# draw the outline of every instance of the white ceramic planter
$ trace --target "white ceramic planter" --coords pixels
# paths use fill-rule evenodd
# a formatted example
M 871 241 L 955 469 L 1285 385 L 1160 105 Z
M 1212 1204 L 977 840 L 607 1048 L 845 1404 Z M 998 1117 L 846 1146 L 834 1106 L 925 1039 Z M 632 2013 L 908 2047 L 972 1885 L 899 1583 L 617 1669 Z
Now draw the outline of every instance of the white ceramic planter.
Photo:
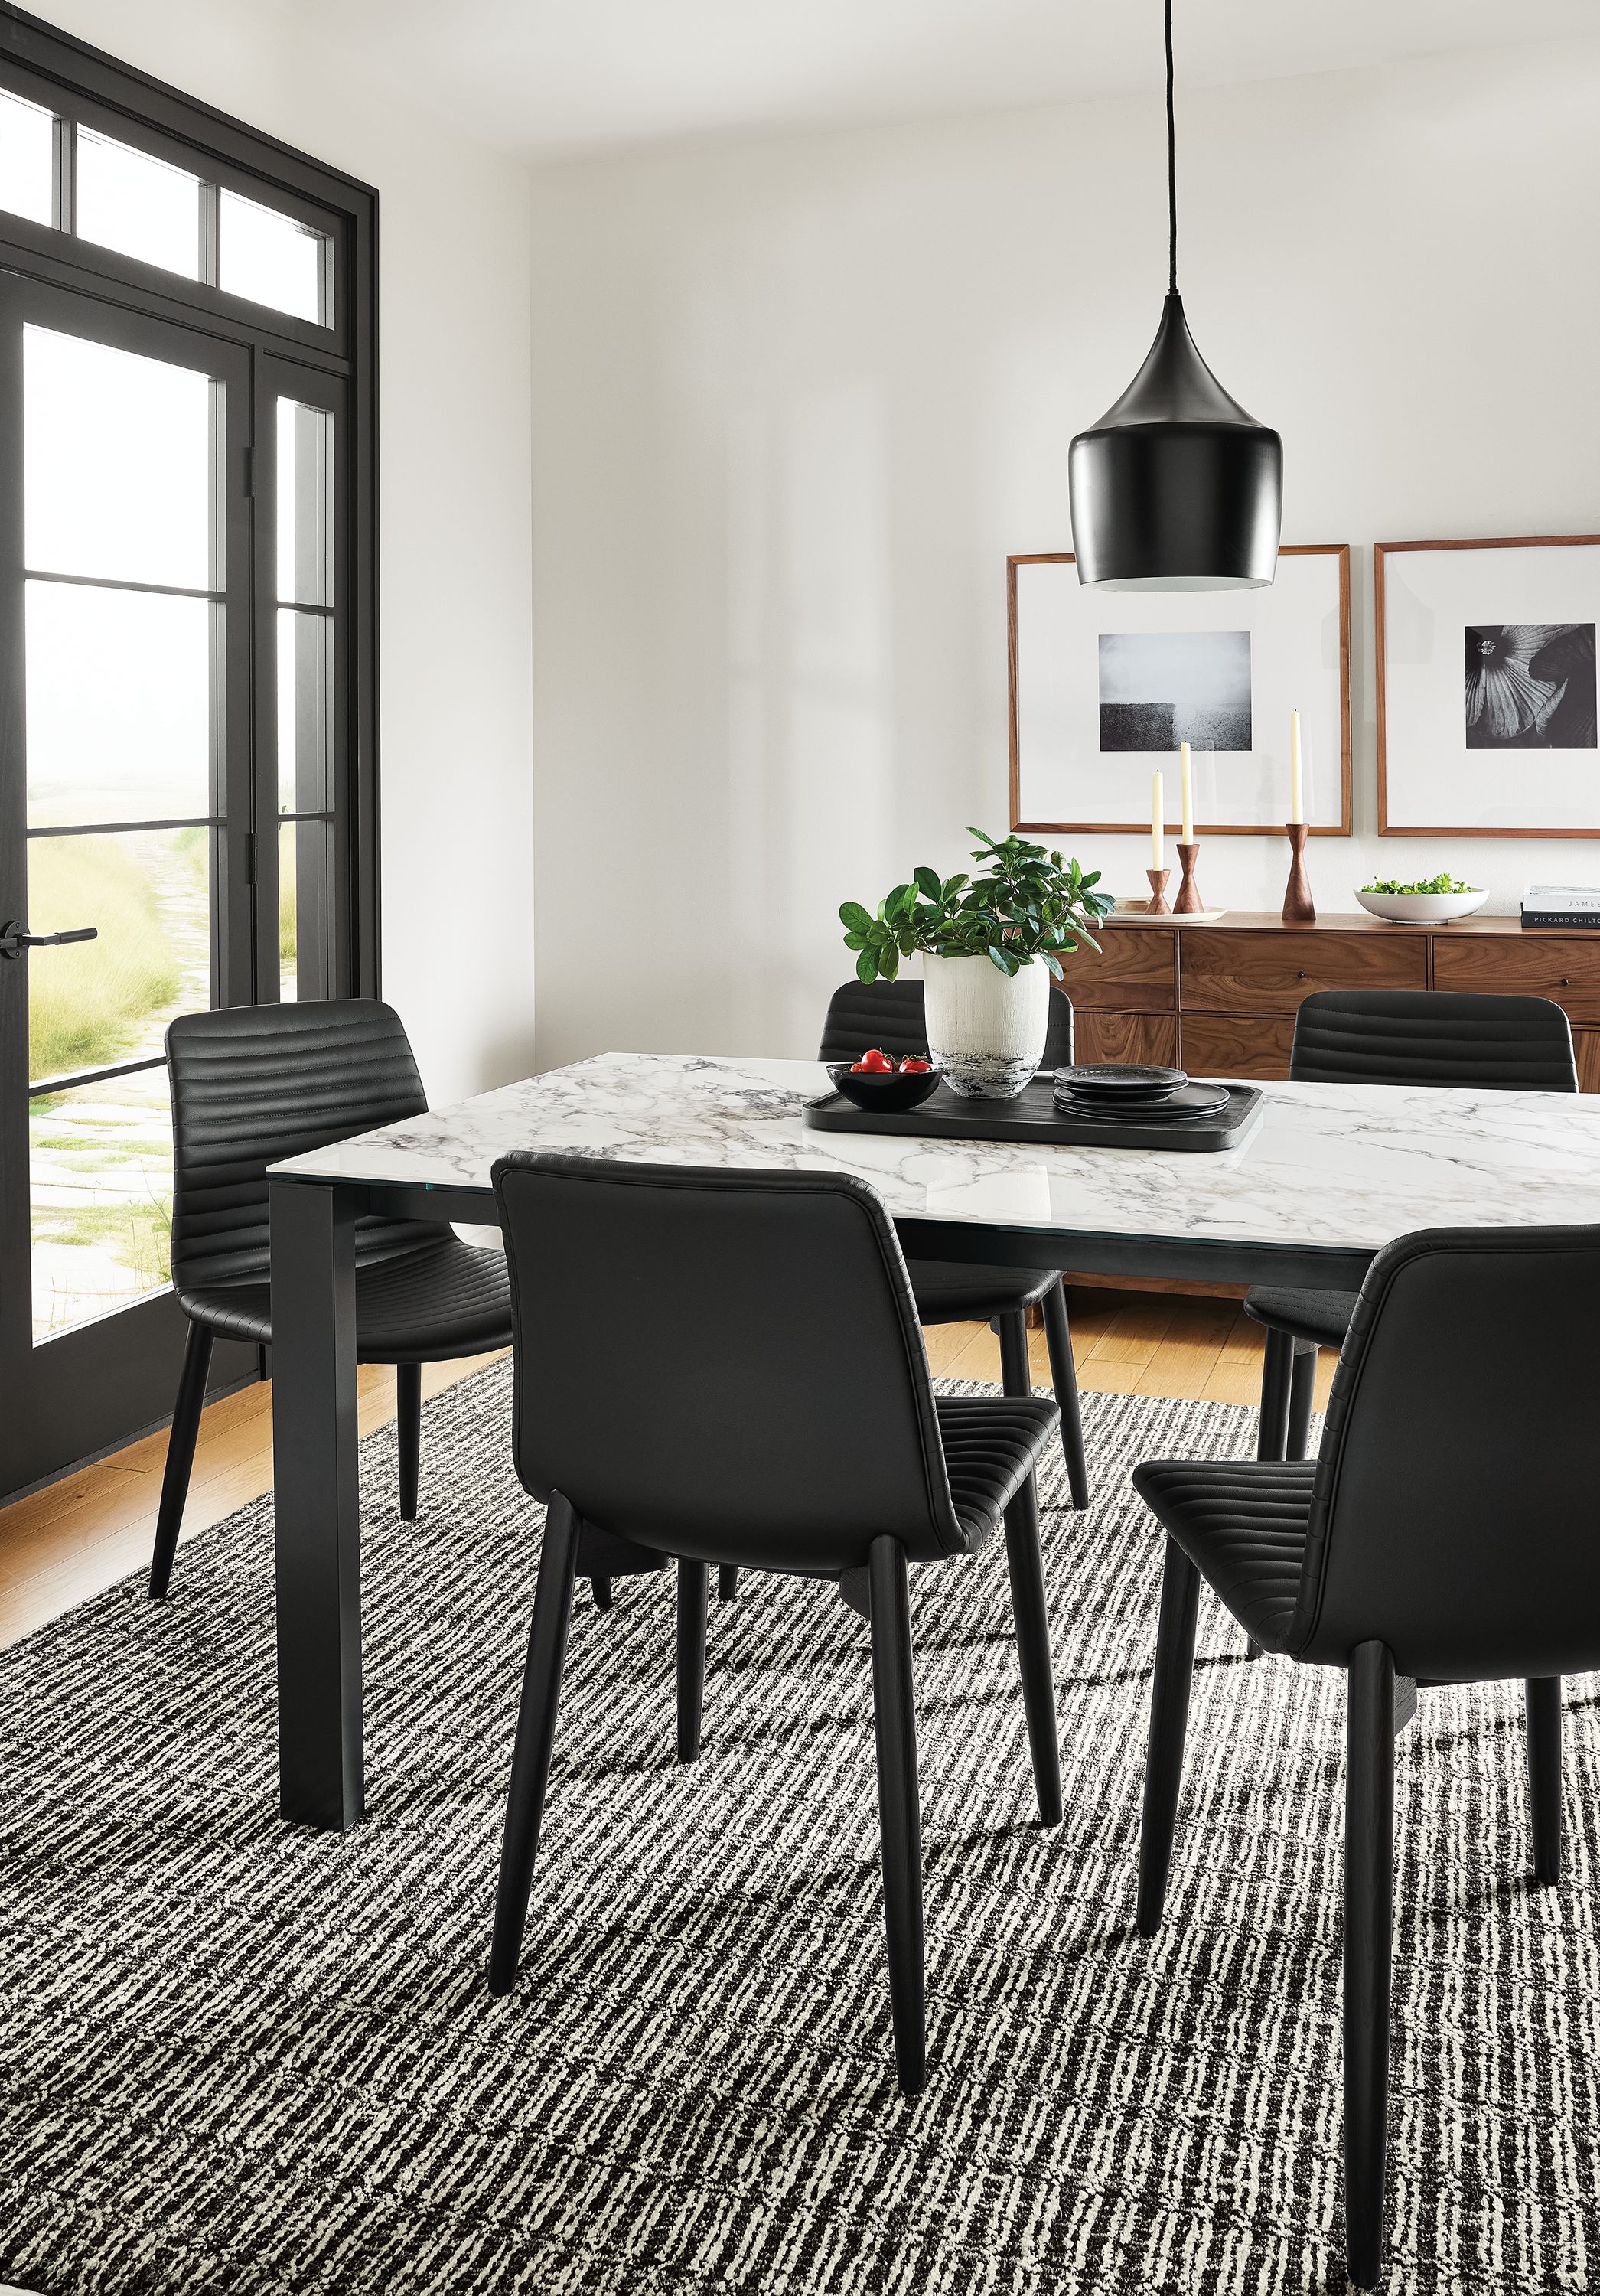
M 967 1098 L 1010 1098 L 1019 1094 L 1038 1069 L 1048 1033 L 1050 975 L 1045 964 L 1035 957 L 1009 978 L 986 955 L 954 957 L 927 956 L 923 960 L 926 1029 L 931 1057 L 948 1088 Z

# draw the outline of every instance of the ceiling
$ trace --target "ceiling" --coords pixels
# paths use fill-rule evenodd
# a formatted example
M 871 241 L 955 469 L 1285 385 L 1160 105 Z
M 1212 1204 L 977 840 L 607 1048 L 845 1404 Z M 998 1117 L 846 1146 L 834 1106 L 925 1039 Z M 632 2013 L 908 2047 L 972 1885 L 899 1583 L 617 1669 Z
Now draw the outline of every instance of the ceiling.
M 291 0 L 291 4 L 361 53 L 366 68 L 506 149 L 532 160 L 696 133 L 878 120 L 1097 95 L 1161 84 L 1160 0 Z M 1177 0 L 1176 33 L 1179 81 L 1218 83 L 1345 69 L 1600 30 L 1597 0 Z

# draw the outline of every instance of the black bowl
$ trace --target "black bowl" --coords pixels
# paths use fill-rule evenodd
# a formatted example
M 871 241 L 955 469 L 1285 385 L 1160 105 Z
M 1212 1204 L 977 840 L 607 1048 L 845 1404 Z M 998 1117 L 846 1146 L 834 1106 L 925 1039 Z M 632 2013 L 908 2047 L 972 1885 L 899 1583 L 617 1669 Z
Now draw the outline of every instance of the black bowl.
M 837 1089 L 860 1109 L 884 1113 L 903 1112 L 923 1103 L 939 1086 L 941 1079 L 938 1070 L 920 1072 L 855 1071 L 849 1063 L 827 1063 L 828 1072 Z

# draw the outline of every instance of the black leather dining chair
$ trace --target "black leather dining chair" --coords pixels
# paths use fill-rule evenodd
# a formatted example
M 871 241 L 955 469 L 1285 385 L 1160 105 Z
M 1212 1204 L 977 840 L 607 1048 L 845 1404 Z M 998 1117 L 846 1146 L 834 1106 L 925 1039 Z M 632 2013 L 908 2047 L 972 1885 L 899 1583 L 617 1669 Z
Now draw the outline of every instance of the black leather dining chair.
M 267 1166 L 281 1160 L 424 1112 L 428 1104 L 402 1022 L 390 1006 L 365 998 L 237 1007 L 178 1016 L 166 1032 L 175 1136 L 171 1280 L 189 1327 L 163 1481 L 150 1584 L 152 1599 L 165 1598 L 184 1513 L 213 1343 L 217 1338 L 272 1345 Z M 462 1243 L 447 1224 L 367 1218 L 356 1225 L 357 1362 L 396 1365 L 400 1515 L 411 1521 L 418 1505 L 422 1365 L 505 1347 L 512 1338 L 509 1283 L 502 1254 Z
M 919 1319 L 925 1325 L 975 1320 L 989 1323 L 1000 1339 L 1003 1389 L 1008 1395 L 1031 1392 L 1025 1311 L 1037 1305 L 1043 1321 L 1055 1398 L 1061 1411 L 1061 1435 L 1073 1508 L 1087 1507 L 1088 1490 L 1076 1376 L 1063 1278 L 1057 1272 L 912 1259 L 907 1263 Z M 898 1057 L 928 1054 L 922 982 L 847 982 L 831 998 L 818 1056 L 824 1062 L 855 1060 L 873 1046 Z M 1042 1065 L 1046 1070 L 1073 1062 L 1073 1012 L 1069 997 L 1053 989 L 1049 1000 L 1049 1026 Z
M 1577 1093 L 1579 1086 L 1568 1018 L 1559 1004 L 1538 997 L 1430 991 L 1333 990 L 1310 995 L 1298 1007 L 1291 1053 L 1289 1080 L 1299 1083 L 1377 1085 Z M 1244 1313 L 1267 1327 L 1257 1456 L 1266 1459 L 1301 1459 L 1307 1448 L 1318 1348 L 1341 1346 L 1356 1301 L 1350 1292 L 1255 1285 L 1245 1293 Z
M 1427 1231 L 1399 1239 L 1376 1256 L 1358 1296 L 1334 1380 L 1317 1462 L 1148 1461 L 1135 1470 L 1135 1486 L 1167 1531 L 1139 1852 L 1137 1928 L 1149 1938 L 1161 1921 L 1179 1794 L 1201 1578 L 1265 1649 L 1348 1672 L 1343 1984 L 1346 2234 L 1350 2275 L 1359 2287 L 1375 2285 L 1381 2262 L 1385 2175 L 1391 1936 L 1393 1740 L 1421 1683 L 1523 1679 L 1535 1878 L 1553 1885 L 1561 1873 L 1561 1677 L 1600 1666 L 1600 1546 L 1592 1526 L 1600 1472 L 1600 1335 L 1592 1308 L 1600 1277 L 1600 1226 Z M 1514 1348 L 1489 1344 L 1511 1331 Z
M 900 2086 L 909 2095 L 924 2086 L 922 1874 L 907 1563 L 964 1556 L 1005 1526 L 1027 1726 L 1041 1820 L 1057 1824 L 1062 1808 L 1052 1666 L 1038 1533 L 1034 1464 L 1058 1423 L 1055 1406 L 1038 1398 L 935 1398 L 899 1243 L 878 1197 L 847 1174 L 717 1171 L 519 1152 L 497 1161 L 492 1176 L 511 1268 L 515 1328 L 514 1443 L 518 1475 L 547 1509 L 516 1735 L 489 1966 L 492 1992 L 510 1990 L 520 1957 L 551 1759 L 575 1576 L 677 1562 L 680 1601 L 678 1752 L 698 1745 L 708 1570 L 712 1564 L 831 1579 L 869 1622 L 891 2016 Z M 629 1311 L 619 1325 L 610 1303 L 626 1294 Z

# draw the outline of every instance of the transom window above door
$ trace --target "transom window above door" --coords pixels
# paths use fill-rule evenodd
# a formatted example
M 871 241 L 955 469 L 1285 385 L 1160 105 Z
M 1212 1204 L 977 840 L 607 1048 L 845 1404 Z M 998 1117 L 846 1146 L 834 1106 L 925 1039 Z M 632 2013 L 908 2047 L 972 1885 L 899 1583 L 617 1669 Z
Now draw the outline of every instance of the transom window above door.
M 322 328 L 334 324 L 335 258 L 333 232 L 82 120 L 10 90 L 0 89 L 0 209 Z

